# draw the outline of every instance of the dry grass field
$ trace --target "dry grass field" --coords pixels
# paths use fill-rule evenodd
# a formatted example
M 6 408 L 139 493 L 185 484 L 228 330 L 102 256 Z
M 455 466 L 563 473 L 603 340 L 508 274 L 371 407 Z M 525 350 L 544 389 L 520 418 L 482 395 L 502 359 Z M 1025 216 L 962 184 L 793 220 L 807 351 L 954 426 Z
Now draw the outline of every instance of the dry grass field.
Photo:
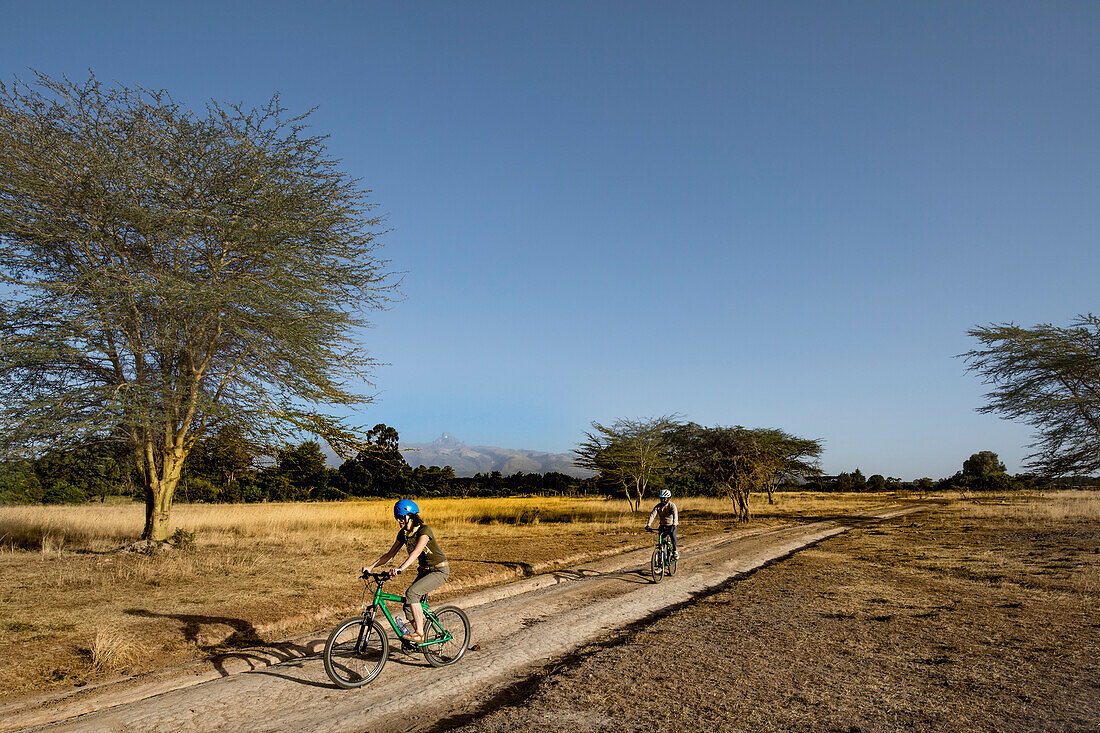
M 138 504 L 48 507 L 0 506 L 0 678 L 0 700 L 40 691 L 64 689 L 198 658 L 209 658 L 321 628 L 358 606 L 363 586 L 356 579 L 359 567 L 388 549 L 396 532 L 389 500 L 318 504 L 176 505 L 172 525 L 194 533 L 195 547 L 154 556 L 117 551 L 135 539 L 143 523 L 143 508 Z M 625 502 L 590 498 L 515 498 L 487 500 L 426 499 L 419 503 L 453 565 L 451 578 L 439 598 L 647 545 L 652 540 L 639 530 L 647 517 L 630 513 Z M 760 523 L 809 519 L 898 501 L 895 496 L 800 494 L 778 494 L 774 506 L 757 496 L 752 501 Z M 726 531 L 734 525 L 728 520 L 729 503 L 717 500 L 682 499 L 682 536 Z
M 460 727 L 468 733 L 515 731 L 840 731 L 1100 731 L 1100 492 L 1064 492 L 1044 495 L 956 496 L 933 510 L 849 531 L 735 582 L 717 592 L 555 663 L 518 698 L 443 724 L 438 730 Z

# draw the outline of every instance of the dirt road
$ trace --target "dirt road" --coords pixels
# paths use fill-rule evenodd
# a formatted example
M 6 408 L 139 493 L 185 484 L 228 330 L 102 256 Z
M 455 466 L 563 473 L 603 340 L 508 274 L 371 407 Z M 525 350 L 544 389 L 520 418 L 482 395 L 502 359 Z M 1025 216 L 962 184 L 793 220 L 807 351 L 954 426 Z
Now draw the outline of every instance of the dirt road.
M 432 669 L 422 657 L 394 652 L 381 677 L 362 690 L 346 691 L 335 688 L 327 678 L 316 654 L 245 673 L 210 679 L 199 676 L 189 679 L 156 678 L 145 686 L 81 697 L 80 701 L 60 701 L 46 709 L 4 709 L 0 728 L 60 731 L 407 731 L 431 727 L 440 720 L 460 713 L 524 679 L 535 668 L 615 629 L 647 618 L 725 584 L 729 580 L 849 528 L 919 510 L 924 507 L 911 504 L 781 528 L 749 530 L 683 544 L 680 573 L 657 585 L 648 581 L 648 549 L 451 600 L 468 611 L 477 648 L 452 668 Z M 323 647 L 323 635 L 300 644 L 306 651 Z

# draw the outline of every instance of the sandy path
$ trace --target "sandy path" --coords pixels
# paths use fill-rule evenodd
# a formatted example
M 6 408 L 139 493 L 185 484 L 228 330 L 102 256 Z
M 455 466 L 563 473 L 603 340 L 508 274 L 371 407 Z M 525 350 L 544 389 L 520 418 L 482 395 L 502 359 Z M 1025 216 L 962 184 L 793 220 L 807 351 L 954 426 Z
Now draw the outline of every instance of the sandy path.
M 125 703 L 105 692 L 97 702 L 84 700 L 84 707 L 110 706 L 63 720 L 79 710 L 65 705 L 8 715 L 2 727 L 33 725 L 25 730 L 104 731 L 403 731 L 429 727 L 525 677 L 533 665 L 543 664 L 615 629 L 647 617 L 724 584 L 732 578 L 863 522 L 892 518 L 924 507 L 906 505 L 796 526 L 736 533 L 682 544 L 679 574 L 656 585 L 648 582 L 648 549 L 615 557 L 448 601 L 467 610 L 473 629 L 473 642 L 480 647 L 451 668 L 432 669 L 421 656 L 409 656 L 394 650 L 380 677 L 362 690 L 344 691 L 331 685 L 317 656 L 180 687 L 189 681 L 167 680 L 148 686 L 144 693 L 131 690 Z M 318 649 L 317 639 L 303 645 L 308 649 Z

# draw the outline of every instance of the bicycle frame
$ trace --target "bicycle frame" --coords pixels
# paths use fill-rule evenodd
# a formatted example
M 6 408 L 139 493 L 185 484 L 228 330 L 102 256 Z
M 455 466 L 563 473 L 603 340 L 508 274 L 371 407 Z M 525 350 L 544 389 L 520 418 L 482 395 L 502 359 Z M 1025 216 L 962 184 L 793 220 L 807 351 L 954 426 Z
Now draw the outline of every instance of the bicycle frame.
M 396 635 L 405 644 L 409 644 L 418 648 L 441 644 L 453 640 L 453 635 L 441 626 L 429 609 L 426 601 L 422 600 L 420 604 L 425 616 L 425 621 L 442 634 L 439 638 L 421 642 L 406 641 L 402 635 L 397 624 L 386 603 L 393 602 L 405 604 L 405 596 L 383 592 L 383 586 L 388 574 L 369 573 L 370 577 L 376 584 L 376 589 L 371 605 L 364 609 L 364 617 L 368 622 L 360 629 L 360 637 L 357 641 L 357 648 L 362 645 L 362 637 L 365 630 L 371 628 L 371 623 L 375 617 L 376 610 L 380 609 Z
M 671 547 L 671 538 L 667 535 L 658 533 L 657 547 L 660 553 L 661 566 L 668 567 L 672 552 Z

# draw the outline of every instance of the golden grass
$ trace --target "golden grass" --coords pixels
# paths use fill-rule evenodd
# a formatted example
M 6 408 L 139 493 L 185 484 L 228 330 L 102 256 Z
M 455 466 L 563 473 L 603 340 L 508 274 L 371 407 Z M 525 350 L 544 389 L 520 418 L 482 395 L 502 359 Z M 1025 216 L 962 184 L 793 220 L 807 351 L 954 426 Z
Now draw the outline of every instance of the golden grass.
M 138 656 L 139 650 L 125 630 L 116 626 L 107 626 L 97 629 L 89 653 L 90 664 L 97 672 L 106 673 L 119 672 L 132 666 Z
M 1066 490 L 1047 492 L 1008 492 L 993 494 L 969 493 L 960 495 L 964 514 L 973 517 L 1007 517 L 1026 523 L 1045 523 L 1051 521 L 1086 522 L 1100 522 L 1100 492 Z
M 176 504 L 172 510 L 172 527 L 194 532 L 198 545 L 235 546 L 243 540 L 287 542 L 288 538 L 318 542 L 349 541 L 370 542 L 395 533 L 391 499 L 324 503 L 200 504 Z M 418 499 L 423 517 L 433 526 L 462 534 L 483 532 L 479 527 L 492 526 L 496 535 L 524 534 L 527 526 L 552 525 L 595 525 L 606 529 L 634 527 L 644 521 L 653 503 L 645 502 L 641 513 L 633 514 L 625 500 L 590 497 L 518 497 L 486 499 Z M 64 551 L 106 551 L 136 540 L 144 523 L 144 506 L 137 502 L 128 504 L 91 504 L 68 506 L 0 506 L 0 549 L 38 549 L 44 554 L 59 554 Z M 775 493 L 775 503 L 769 506 L 765 495 L 753 495 L 751 502 L 754 513 L 761 518 L 846 511 L 896 500 L 891 494 L 824 494 L 804 492 Z M 675 499 L 682 513 L 716 518 L 730 515 L 731 503 L 725 499 L 688 497 Z

